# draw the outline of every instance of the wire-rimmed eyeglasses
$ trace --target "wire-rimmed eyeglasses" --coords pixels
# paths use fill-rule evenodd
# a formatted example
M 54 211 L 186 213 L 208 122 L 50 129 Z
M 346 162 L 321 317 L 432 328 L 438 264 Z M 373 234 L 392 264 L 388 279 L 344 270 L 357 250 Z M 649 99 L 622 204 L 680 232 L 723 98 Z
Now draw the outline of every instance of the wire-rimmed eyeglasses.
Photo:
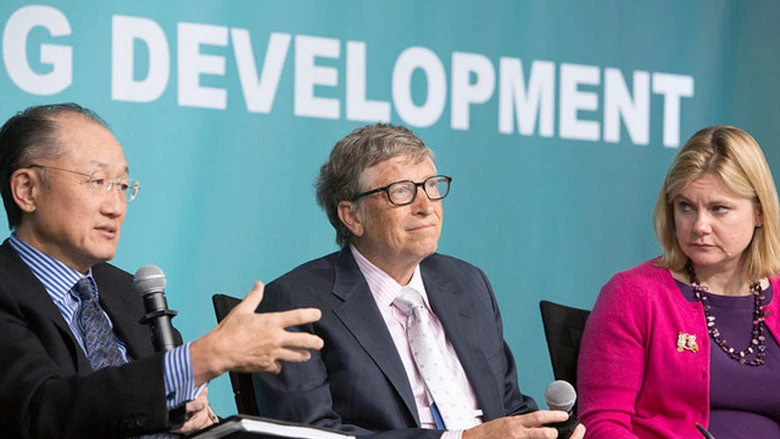
M 363 197 L 380 192 L 384 192 L 387 196 L 390 203 L 397 206 L 401 206 L 411 204 L 416 198 L 419 187 L 422 187 L 429 200 L 434 201 L 443 199 L 448 195 L 452 178 L 448 176 L 441 175 L 437 175 L 425 179 L 421 182 L 416 182 L 409 180 L 404 180 L 391 183 L 389 185 L 361 193 L 352 198 L 352 203 Z
M 123 200 L 129 202 L 135 199 L 140 189 L 140 182 L 135 179 L 124 177 L 114 179 L 110 179 L 104 176 L 101 170 L 97 170 L 91 173 L 85 173 L 57 167 L 34 164 L 29 164 L 26 168 L 37 168 L 55 170 L 82 176 L 88 179 L 86 182 L 90 192 L 102 192 L 107 193 L 116 188 Z

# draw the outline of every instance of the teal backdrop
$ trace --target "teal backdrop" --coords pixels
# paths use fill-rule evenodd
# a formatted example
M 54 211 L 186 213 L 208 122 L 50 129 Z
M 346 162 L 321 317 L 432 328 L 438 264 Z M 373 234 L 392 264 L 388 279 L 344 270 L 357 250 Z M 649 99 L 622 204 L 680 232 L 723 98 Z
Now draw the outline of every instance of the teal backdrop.
M 216 325 L 210 297 L 216 291 L 243 297 L 255 280 L 270 281 L 304 262 L 336 250 L 333 231 L 315 202 L 313 185 L 319 168 L 335 142 L 355 127 L 382 119 L 409 126 L 437 153 L 439 172 L 453 176 L 452 194 L 445 200 L 445 224 L 438 251 L 462 258 L 484 269 L 492 282 L 504 316 L 505 336 L 517 359 L 521 388 L 540 401 L 552 374 L 538 307 L 541 298 L 590 309 L 601 287 L 613 274 L 659 253 L 650 216 L 662 179 L 680 144 L 699 128 L 715 124 L 732 124 L 752 133 L 764 149 L 771 166 L 780 173 L 780 60 L 780 3 L 772 1 L 488 1 L 205 1 L 47 1 L 34 4 L 10 0 L 0 3 L 3 54 L 0 70 L 0 119 L 31 105 L 72 100 L 93 109 L 107 120 L 123 146 L 134 177 L 143 182 L 140 196 L 130 205 L 115 263 L 131 273 L 144 264 L 158 264 L 168 276 L 168 303 L 181 314 L 174 320 L 188 341 L 196 338 Z M 223 377 L 211 383 L 211 401 L 221 416 L 236 412 L 228 380 Z

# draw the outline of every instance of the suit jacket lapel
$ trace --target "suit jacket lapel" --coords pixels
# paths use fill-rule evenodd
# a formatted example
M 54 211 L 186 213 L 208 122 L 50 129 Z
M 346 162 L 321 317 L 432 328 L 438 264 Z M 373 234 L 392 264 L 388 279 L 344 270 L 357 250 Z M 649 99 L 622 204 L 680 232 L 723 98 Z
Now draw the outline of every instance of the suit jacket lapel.
M 337 257 L 333 294 L 345 301 L 334 312 L 380 369 L 390 382 L 403 401 L 419 427 L 420 423 L 415 401 L 403 364 L 397 352 L 393 341 L 366 281 L 353 258 L 349 248 L 344 248 Z
M 57 307 L 42 284 L 18 255 L 7 238 L 0 248 L 0 260 L 4 270 L 7 270 L 14 275 L 4 276 L 7 282 L 16 282 L 15 289 L 19 302 L 28 308 L 32 309 L 51 320 L 58 329 L 72 355 L 74 362 L 74 367 L 77 372 L 91 371 L 91 367 L 82 349 L 71 332 L 70 328 Z
M 474 313 L 474 304 L 470 296 L 473 292 L 462 290 L 442 274 L 427 269 L 424 260 L 421 266 L 421 274 L 432 309 L 441 322 L 446 335 L 456 352 L 477 399 L 485 420 L 494 419 L 504 415 L 501 404 L 503 397 L 497 388 L 477 335 L 477 322 Z
M 125 346 L 130 360 L 142 358 L 150 355 L 154 352 L 151 343 L 151 333 L 148 327 L 139 323 L 141 315 L 131 311 L 138 309 L 140 300 L 137 294 L 126 286 L 122 287 L 117 286 L 113 280 L 104 275 L 97 265 L 93 271 L 98 287 L 100 301 L 101 305 L 111 320 L 114 331 Z

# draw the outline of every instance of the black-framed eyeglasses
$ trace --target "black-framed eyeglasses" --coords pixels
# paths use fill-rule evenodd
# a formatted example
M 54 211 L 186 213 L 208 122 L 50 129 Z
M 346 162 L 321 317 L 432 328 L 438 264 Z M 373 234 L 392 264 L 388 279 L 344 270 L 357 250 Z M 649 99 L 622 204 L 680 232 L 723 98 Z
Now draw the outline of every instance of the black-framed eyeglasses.
M 37 168 L 61 171 L 85 177 L 89 180 L 86 181 L 89 192 L 108 193 L 113 189 L 117 190 L 124 201 L 129 202 L 135 199 L 140 189 L 140 182 L 135 179 L 124 177 L 114 179 L 110 179 L 104 176 L 101 170 L 97 170 L 91 173 L 85 173 L 57 167 L 34 164 L 29 164 L 26 168 Z
M 385 192 L 390 203 L 397 206 L 401 206 L 411 204 L 416 198 L 419 187 L 422 187 L 429 200 L 433 201 L 443 199 L 448 195 L 452 178 L 448 176 L 441 175 L 437 175 L 425 179 L 421 182 L 416 182 L 409 180 L 405 180 L 394 182 L 386 186 L 361 193 L 352 198 L 352 202 L 369 195 L 381 192 Z

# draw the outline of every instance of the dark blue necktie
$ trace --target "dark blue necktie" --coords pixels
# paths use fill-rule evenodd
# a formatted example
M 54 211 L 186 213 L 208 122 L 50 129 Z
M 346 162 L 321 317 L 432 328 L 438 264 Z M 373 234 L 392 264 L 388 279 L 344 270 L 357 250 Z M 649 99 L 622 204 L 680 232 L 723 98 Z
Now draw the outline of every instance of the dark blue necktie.
M 97 370 L 109 366 L 122 365 L 124 362 L 107 316 L 103 311 L 98 301 L 96 287 L 89 278 L 81 278 L 75 286 L 74 290 L 80 299 L 80 304 L 78 312 L 78 324 L 81 330 L 87 357 L 93 369 Z
M 97 370 L 105 367 L 121 365 L 125 362 L 121 354 L 108 319 L 99 303 L 95 283 L 88 278 L 81 278 L 73 288 L 80 300 L 80 306 L 78 312 L 78 323 L 82 333 L 84 345 L 88 359 L 93 369 Z M 155 439 L 168 439 L 178 436 L 163 433 L 138 436 L 134 438 Z

